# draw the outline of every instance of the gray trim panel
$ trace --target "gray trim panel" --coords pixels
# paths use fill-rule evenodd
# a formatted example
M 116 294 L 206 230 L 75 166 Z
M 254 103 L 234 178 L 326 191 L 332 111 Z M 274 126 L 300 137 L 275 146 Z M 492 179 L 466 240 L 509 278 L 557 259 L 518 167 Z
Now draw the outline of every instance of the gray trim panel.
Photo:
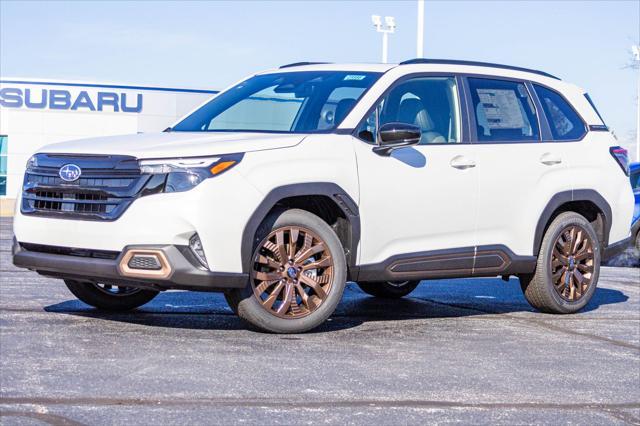
M 380 263 L 363 265 L 358 268 L 357 281 L 374 281 L 420 279 L 456 278 L 507 275 L 533 272 L 535 268 L 536 258 L 532 256 L 519 256 L 515 254 L 507 247 L 503 245 L 489 245 L 485 246 L 456 248 L 395 255 Z

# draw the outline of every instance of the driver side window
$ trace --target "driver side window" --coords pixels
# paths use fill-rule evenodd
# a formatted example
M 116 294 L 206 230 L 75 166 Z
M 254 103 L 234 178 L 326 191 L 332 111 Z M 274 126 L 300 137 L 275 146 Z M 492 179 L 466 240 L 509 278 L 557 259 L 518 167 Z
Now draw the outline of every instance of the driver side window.
M 454 77 L 422 77 L 407 80 L 396 85 L 381 101 L 374 110 L 361 125 L 357 133 L 362 140 L 372 143 L 377 143 L 377 131 L 379 127 L 387 123 L 398 122 L 416 125 L 422 129 L 422 135 L 420 145 L 450 143 L 460 142 L 460 124 L 459 101 L 456 82 Z

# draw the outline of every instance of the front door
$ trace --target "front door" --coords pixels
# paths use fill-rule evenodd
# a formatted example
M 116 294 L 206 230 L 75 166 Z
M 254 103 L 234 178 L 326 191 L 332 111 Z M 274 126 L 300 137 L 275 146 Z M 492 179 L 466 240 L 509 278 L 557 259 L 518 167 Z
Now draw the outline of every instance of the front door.
M 408 277 L 425 278 L 431 275 L 464 275 L 472 270 L 473 262 L 478 196 L 474 146 L 464 141 L 462 133 L 461 105 L 456 77 L 426 76 L 402 80 L 396 83 L 358 130 L 354 142 L 357 159 L 360 190 L 361 240 L 359 264 L 381 267 L 396 277 Z M 417 125 L 423 130 L 420 145 L 398 149 L 389 156 L 382 156 L 373 152 L 378 126 L 392 122 L 401 122 Z

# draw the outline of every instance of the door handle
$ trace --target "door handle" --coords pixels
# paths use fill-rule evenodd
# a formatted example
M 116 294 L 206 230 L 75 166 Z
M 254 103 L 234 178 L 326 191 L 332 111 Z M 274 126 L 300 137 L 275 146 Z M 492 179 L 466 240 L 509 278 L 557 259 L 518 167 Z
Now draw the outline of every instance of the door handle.
M 558 164 L 562 163 L 562 159 L 561 158 L 550 153 L 546 153 L 541 156 L 539 161 L 543 164 L 549 166 Z
M 450 166 L 457 169 L 463 170 L 475 167 L 476 163 L 472 160 L 464 156 L 459 155 L 459 156 L 454 157 L 450 162 Z

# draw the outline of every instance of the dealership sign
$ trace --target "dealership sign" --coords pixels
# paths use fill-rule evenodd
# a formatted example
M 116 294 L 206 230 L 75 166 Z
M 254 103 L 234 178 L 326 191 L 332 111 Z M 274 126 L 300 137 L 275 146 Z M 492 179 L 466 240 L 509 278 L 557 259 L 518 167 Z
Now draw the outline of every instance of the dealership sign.
M 36 89 L 12 87 L 0 89 L 0 107 L 17 108 L 63 110 L 107 111 L 114 112 L 141 113 L 143 105 L 143 95 L 138 93 L 134 96 L 123 92 L 96 92 L 90 93 L 84 90 L 76 93 L 61 89 Z

